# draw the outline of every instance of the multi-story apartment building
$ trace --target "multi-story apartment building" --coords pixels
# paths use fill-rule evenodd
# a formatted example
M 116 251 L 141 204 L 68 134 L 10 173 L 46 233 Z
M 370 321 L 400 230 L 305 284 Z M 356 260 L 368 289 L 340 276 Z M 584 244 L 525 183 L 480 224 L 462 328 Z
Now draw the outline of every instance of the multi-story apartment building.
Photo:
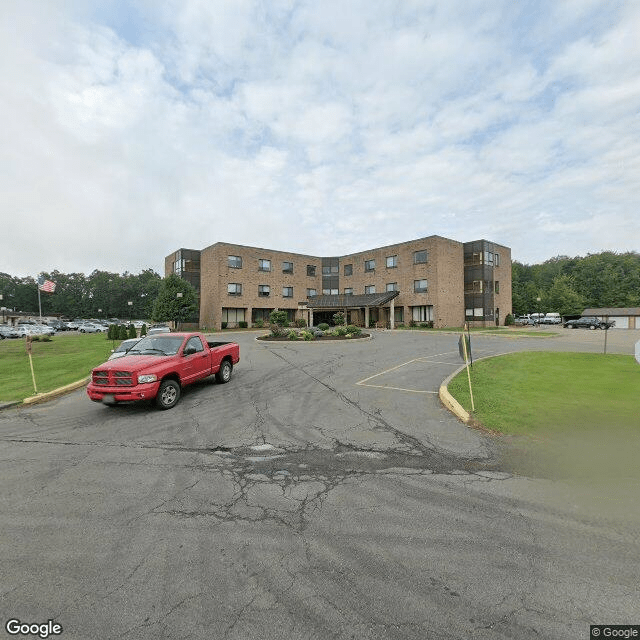
M 338 310 L 346 312 L 349 323 L 393 327 L 399 323 L 432 322 L 435 327 L 460 326 L 466 321 L 475 324 L 500 324 L 511 310 L 511 249 L 485 240 L 463 243 L 437 236 L 431 236 L 342 256 L 322 257 L 220 242 L 201 250 L 180 249 L 165 258 L 165 274 L 176 273 L 196 286 L 200 297 L 199 321 L 200 327 L 220 329 L 223 323 L 230 327 L 246 321 L 249 327 L 259 320 L 267 321 L 272 309 L 285 310 L 291 321 L 302 318 L 312 325 L 327 320 Z

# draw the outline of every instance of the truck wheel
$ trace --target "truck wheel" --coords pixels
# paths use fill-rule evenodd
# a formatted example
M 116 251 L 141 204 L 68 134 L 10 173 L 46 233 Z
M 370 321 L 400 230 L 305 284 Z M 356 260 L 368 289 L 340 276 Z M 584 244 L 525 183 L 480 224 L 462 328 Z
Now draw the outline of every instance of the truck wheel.
M 219 371 L 216 374 L 216 378 L 217 382 L 222 383 L 226 383 L 230 380 L 232 373 L 233 368 L 232 364 L 229 360 L 225 360 L 221 363 Z
M 175 380 L 169 379 L 162 382 L 159 388 L 156 399 L 156 403 L 159 409 L 166 410 L 171 408 L 176 405 L 180 397 L 181 390 L 180 389 L 180 385 Z

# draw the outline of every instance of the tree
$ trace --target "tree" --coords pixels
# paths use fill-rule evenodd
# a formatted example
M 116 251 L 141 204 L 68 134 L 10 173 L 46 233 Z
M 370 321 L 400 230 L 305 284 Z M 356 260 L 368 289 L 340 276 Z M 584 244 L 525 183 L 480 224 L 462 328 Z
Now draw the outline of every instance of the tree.
M 574 289 L 572 279 L 566 275 L 560 275 L 555 278 L 546 298 L 547 302 L 548 308 L 559 313 L 562 316 L 581 314 L 585 307 L 584 300 Z
M 176 325 L 176 329 L 180 322 L 189 321 L 197 311 L 198 307 L 197 293 L 194 287 L 188 282 L 179 277 L 174 272 L 161 281 L 160 287 L 153 307 L 152 318 L 155 322 L 162 322 L 173 321 Z

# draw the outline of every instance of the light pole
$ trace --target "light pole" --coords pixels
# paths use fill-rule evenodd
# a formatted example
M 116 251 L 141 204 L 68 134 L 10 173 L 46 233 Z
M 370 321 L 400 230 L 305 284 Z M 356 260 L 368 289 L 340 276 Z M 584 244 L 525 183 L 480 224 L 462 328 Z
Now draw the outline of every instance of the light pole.
M 131 324 L 132 314 L 132 307 L 133 303 L 132 301 L 128 301 L 127 303 L 129 307 L 130 320 L 130 324 Z
M 183 292 L 177 292 L 176 295 L 177 300 L 179 301 L 181 300 L 183 296 Z M 178 329 L 178 319 L 175 320 L 176 332 Z
M 540 306 L 541 298 L 539 297 L 536 298 L 537 302 L 538 314 L 537 320 L 537 324 L 540 326 L 541 323 L 540 322 L 541 317 L 540 312 Z

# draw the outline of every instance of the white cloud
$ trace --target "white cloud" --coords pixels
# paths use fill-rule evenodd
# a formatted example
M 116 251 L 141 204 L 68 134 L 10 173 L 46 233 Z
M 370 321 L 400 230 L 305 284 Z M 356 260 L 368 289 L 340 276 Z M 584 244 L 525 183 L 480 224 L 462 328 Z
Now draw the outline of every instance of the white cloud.
M 389 3 L 208 1 L 141 3 L 135 15 L 118 15 L 124 5 L 106 6 L 89 0 L 52 4 L 31 0 L 0 7 L 0 50 L 6 71 L 0 80 L 0 190 L 4 222 L 0 257 L 0 270 L 19 275 L 57 268 L 63 271 L 162 269 L 164 256 L 179 247 L 201 248 L 219 240 L 305 252 L 337 254 L 433 233 L 466 241 L 483 236 L 512 246 L 514 258 L 532 263 L 559 254 L 573 255 L 602 249 L 639 250 L 640 78 L 639 9 L 631 3 L 605 9 L 597 2 L 542 3 L 539 13 L 528 13 L 518 3 L 446 1 Z

